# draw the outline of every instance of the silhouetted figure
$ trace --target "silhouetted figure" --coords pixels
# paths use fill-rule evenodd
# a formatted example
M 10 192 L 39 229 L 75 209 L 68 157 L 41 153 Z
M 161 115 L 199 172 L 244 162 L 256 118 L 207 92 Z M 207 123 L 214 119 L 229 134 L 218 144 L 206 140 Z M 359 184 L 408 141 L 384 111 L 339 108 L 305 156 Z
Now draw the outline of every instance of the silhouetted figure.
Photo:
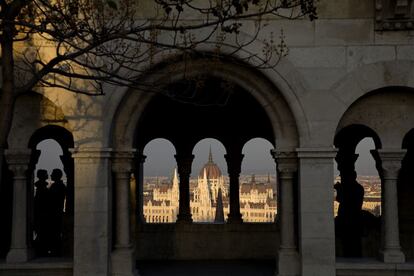
M 362 209 L 364 194 L 364 188 L 356 180 L 356 173 L 354 171 L 346 174 L 341 174 L 341 179 L 342 183 L 338 183 L 333 187 L 337 190 L 337 195 L 336 199 L 339 203 L 338 214 L 336 221 L 337 224 L 338 234 L 342 242 L 344 257 L 362 257 L 362 250 L 361 239 L 363 230 L 362 213 Z
M 63 218 L 64 202 L 66 194 L 66 187 L 62 180 L 63 172 L 59 169 L 53 169 L 51 176 L 52 183 L 49 189 L 49 198 L 50 220 L 49 226 L 50 238 L 50 255 L 55 256 L 61 255 L 62 239 L 62 222 Z
M 36 188 L 36 193 L 34 199 L 34 230 L 36 234 L 35 243 L 35 247 L 39 256 L 43 256 L 47 255 L 48 249 L 48 221 L 50 216 L 48 202 L 49 204 L 49 191 L 47 187 L 48 184 L 46 180 L 48 179 L 48 174 L 46 170 L 41 169 L 37 171 L 37 176 L 38 180 L 33 184 Z

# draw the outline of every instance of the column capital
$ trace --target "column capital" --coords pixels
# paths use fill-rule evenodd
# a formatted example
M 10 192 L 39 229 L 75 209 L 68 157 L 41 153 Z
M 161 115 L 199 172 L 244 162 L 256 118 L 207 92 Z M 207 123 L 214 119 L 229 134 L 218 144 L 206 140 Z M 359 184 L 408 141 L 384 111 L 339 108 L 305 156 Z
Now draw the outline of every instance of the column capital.
M 112 171 L 116 173 L 123 173 L 130 174 L 133 168 L 133 164 L 135 155 L 137 150 L 130 148 L 126 149 L 117 149 L 113 151 L 112 156 Z
M 284 178 L 289 177 L 287 178 L 292 178 L 295 173 L 296 173 L 298 169 L 298 165 L 297 154 L 295 151 L 283 151 L 275 149 L 271 150 L 272 157 L 273 157 L 276 163 L 278 173 L 279 173 L 280 177 Z
M 384 178 L 391 179 L 396 179 L 398 178 L 398 174 L 400 170 L 402 165 L 402 161 L 406 154 L 407 150 L 403 149 L 380 149 L 376 150 L 372 150 L 371 153 L 378 156 L 381 162 L 381 166 L 383 173 Z
M 29 149 L 6 149 L 5 152 L 5 157 L 8 164 L 9 169 L 14 173 L 14 177 L 21 177 L 19 176 L 25 177 L 26 175 L 25 174 L 28 169 L 30 161 L 31 155 L 31 150 Z
M 191 173 L 191 167 L 195 156 L 192 154 L 176 154 L 174 156 L 177 162 L 177 168 L 179 175 L 190 175 Z
M 229 175 L 239 175 L 241 171 L 241 167 L 242 161 L 244 157 L 244 154 L 240 153 L 227 153 L 229 154 L 225 154 L 224 157 L 226 161 Z

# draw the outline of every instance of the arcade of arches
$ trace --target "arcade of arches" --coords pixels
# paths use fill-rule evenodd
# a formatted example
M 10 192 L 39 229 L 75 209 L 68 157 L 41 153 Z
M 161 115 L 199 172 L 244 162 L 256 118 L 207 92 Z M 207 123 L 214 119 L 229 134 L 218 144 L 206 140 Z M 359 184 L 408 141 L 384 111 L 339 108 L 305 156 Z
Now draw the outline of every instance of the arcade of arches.
M 161 260 L 276 260 L 276 275 L 374 275 L 379 270 L 386 274 L 401 270 L 413 274 L 414 246 L 414 213 L 411 202 L 414 195 L 412 183 L 414 139 L 414 91 L 408 87 L 390 86 L 368 91 L 357 96 L 347 105 L 334 110 L 322 130 L 313 125 L 323 124 L 321 110 L 313 113 L 277 88 L 268 78 L 251 69 L 226 65 L 202 76 L 203 85 L 196 85 L 190 80 L 179 80 L 166 88 L 174 97 L 128 91 L 104 105 L 102 119 L 111 114 L 109 122 L 102 122 L 86 112 L 97 112 L 96 108 L 74 110 L 37 94 L 30 94 L 18 99 L 8 148 L 5 152 L 6 159 L 1 190 L 2 220 L 1 252 L 6 261 L 0 264 L 0 274 L 17 273 L 26 265 L 33 270 L 49 270 L 54 275 L 138 275 L 137 261 Z M 65 219 L 62 235 L 63 258 L 37 266 L 31 260 L 40 258 L 33 249 L 31 210 L 34 166 L 39 155 L 35 146 L 44 139 L 55 139 L 64 151 L 61 158 L 67 178 Z M 190 179 L 194 146 L 203 138 L 214 138 L 221 141 L 226 151 L 225 157 L 229 182 L 229 213 L 224 224 L 194 224 L 190 203 Z M 242 150 L 245 143 L 255 137 L 266 139 L 274 146 L 269 154 L 274 158 L 278 179 L 278 214 L 274 222 L 259 224 L 243 222 L 240 205 L 239 178 L 243 157 Z M 143 208 L 144 147 L 155 138 L 166 138 L 175 146 L 179 205 L 176 223 L 145 224 Z M 382 197 L 380 218 L 364 213 L 361 208 L 364 192 L 356 181 L 355 165 L 357 144 L 366 137 L 372 138 L 376 148 L 371 151 L 381 180 Z M 334 160 L 336 160 L 341 180 L 335 187 L 340 205 L 337 218 L 333 214 L 334 176 Z M 73 99 L 68 96 L 68 102 L 88 106 L 88 98 Z M 248 72 L 252 78 L 240 78 Z M 131 174 L 135 175 L 136 181 L 131 183 Z

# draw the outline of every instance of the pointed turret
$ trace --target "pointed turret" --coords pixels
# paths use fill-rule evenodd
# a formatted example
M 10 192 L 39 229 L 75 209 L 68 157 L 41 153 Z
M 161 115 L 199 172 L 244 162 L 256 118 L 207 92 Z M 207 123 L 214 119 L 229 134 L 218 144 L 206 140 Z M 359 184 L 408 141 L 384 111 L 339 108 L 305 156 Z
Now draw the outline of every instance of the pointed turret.
M 214 222 L 217 223 L 224 223 L 225 221 L 224 217 L 224 213 L 222 197 L 222 192 L 221 188 L 219 188 L 217 198 L 215 218 Z
M 213 163 L 212 151 L 211 146 L 210 144 L 209 152 L 208 163 Z

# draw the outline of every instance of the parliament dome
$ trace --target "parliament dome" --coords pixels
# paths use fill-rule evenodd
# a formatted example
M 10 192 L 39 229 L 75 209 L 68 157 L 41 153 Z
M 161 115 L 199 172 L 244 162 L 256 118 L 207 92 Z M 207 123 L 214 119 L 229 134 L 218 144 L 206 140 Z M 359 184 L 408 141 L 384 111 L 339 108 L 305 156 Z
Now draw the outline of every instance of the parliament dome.
M 216 163 L 214 163 L 212 156 L 211 149 L 210 149 L 208 161 L 202 168 L 199 173 L 199 177 L 202 178 L 204 177 L 204 171 L 206 171 L 206 175 L 208 179 L 216 179 L 221 177 L 222 175 L 222 173 L 220 169 Z

